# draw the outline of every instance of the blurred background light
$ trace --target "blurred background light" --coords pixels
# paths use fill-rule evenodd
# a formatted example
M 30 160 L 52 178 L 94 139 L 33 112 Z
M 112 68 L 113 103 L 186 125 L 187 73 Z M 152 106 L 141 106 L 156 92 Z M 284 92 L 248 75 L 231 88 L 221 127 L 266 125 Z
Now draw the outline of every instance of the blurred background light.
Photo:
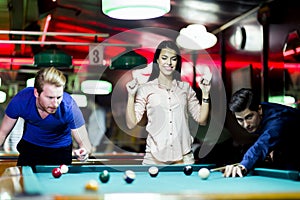
M 81 91 L 86 94 L 90 94 L 105 95 L 111 93 L 112 89 L 112 84 L 110 82 L 102 80 L 86 80 L 81 83 Z
M 130 20 L 134 20 L 149 19 L 156 18 L 162 16 L 170 11 L 170 0 L 102 0 L 102 9 L 103 13 L 112 18 L 119 19 Z
M 71 94 L 72 97 L 75 101 L 79 107 L 87 107 L 87 99 L 86 95 L 80 94 Z

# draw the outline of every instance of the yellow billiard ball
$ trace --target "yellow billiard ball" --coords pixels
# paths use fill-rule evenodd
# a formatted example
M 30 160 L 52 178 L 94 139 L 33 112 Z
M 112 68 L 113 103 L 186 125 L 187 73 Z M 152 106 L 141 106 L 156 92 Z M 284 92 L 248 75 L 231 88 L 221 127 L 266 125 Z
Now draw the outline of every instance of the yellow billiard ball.
M 97 191 L 99 189 L 99 185 L 97 181 L 95 180 L 91 180 L 87 182 L 85 186 L 85 189 L 88 190 L 93 191 Z

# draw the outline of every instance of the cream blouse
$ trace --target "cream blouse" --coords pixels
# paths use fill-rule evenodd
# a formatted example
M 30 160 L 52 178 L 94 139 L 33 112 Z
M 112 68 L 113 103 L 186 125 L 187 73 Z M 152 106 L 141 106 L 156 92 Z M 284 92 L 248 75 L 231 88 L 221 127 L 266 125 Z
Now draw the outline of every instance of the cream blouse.
M 137 92 L 135 104 L 135 111 L 138 122 L 143 117 L 143 113 L 147 111 L 148 122 L 146 128 L 148 133 L 146 145 L 146 152 L 151 152 L 154 157 L 158 160 L 164 162 L 181 160 L 183 156 L 191 151 L 191 147 L 193 140 L 189 127 L 189 115 L 195 120 L 198 121 L 200 109 L 200 105 L 195 92 L 189 84 L 190 83 L 173 80 L 172 87 L 169 91 L 163 86 L 158 84 L 158 79 L 155 79 L 140 86 Z

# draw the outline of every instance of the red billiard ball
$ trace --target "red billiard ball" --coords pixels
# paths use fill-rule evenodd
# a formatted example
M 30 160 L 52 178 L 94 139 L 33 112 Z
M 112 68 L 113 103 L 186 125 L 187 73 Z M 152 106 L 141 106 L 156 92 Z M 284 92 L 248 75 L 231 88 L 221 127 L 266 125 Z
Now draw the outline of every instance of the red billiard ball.
M 62 175 L 61 170 L 58 166 L 56 169 L 55 167 L 52 171 L 52 174 L 54 178 L 58 178 Z
M 185 166 L 183 170 L 185 175 L 189 176 L 190 175 L 192 174 L 193 170 L 192 166 L 188 165 L 189 166 Z

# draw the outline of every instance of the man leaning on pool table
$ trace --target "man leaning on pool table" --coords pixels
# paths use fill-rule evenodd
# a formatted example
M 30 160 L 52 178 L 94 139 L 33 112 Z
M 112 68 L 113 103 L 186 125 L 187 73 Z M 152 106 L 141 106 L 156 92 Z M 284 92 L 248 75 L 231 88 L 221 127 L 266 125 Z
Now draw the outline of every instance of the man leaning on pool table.
M 60 164 L 71 164 L 73 152 L 77 158 L 82 161 L 86 160 L 91 150 L 91 145 L 88 136 L 83 116 L 79 108 L 74 100 L 68 93 L 64 92 L 66 82 L 66 78 L 61 71 L 52 66 L 48 68 L 44 68 L 36 73 L 34 87 L 28 87 L 22 90 L 12 98 L 7 107 L 5 113 L 0 129 L 0 145 L 3 145 L 6 138 L 14 126 L 19 117 L 24 118 L 24 129 L 22 137 L 16 148 L 19 153 L 17 165 L 22 166 L 47 165 Z M 72 135 L 78 144 L 80 148 L 73 151 L 72 142 Z
M 300 170 L 300 136 L 299 132 L 300 124 L 300 110 L 287 106 L 279 104 L 266 102 L 260 102 L 258 96 L 253 90 L 246 88 L 242 88 L 234 93 L 229 104 L 229 109 L 234 115 L 238 123 L 248 132 L 252 134 L 257 134 L 259 137 L 249 149 L 245 153 L 241 162 L 237 165 L 226 165 L 224 173 L 224 177 L 236 177 L 236 175 L 242 178 L 244 174 L 255 167 L 268 167 L 276 169 L 295 170 Z M 267 165 L 263 162 L 269 157 Z M 264 165 L 258 165 L 264 163 Z

